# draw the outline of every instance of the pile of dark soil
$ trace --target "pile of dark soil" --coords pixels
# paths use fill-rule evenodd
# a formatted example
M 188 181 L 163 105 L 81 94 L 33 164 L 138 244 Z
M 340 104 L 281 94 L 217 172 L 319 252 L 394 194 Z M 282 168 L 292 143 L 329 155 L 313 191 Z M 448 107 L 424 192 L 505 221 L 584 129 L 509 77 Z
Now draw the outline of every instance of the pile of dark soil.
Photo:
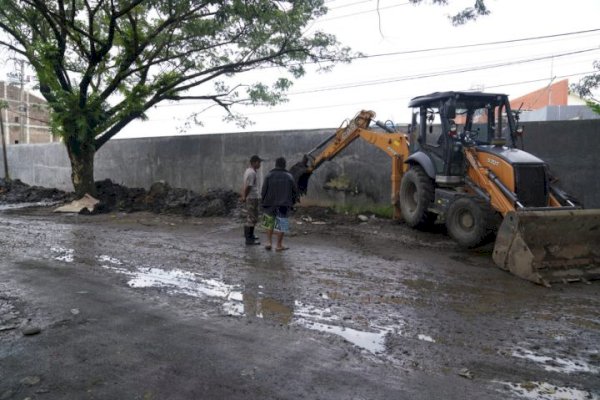
M 220 189 L 212 189 L 202 195 L 186 189 L 174 188 L 163 182 L 154 183 L 148 192 L 141 188 L 128 188 L 114 183 L 108 179 L 103 181 L 96 182 L 97 199 L 101 200 L 97 212 L 106 212 L 115 210 L 128 212 L 143 211 L 151 211 L 157 213 L 175 214 L 198 217 L 217 216 L 224 216 L 229 214 L 237 207 L 239 196 L 235 191 Z
M 70 201 L 75 198 L 73 193 L 64 192 L 57 189 L 38 187 L 40 186 L 30 186 L 17 179 L 8 181 L 0 177 L 0 203 L 8 203 L 12 204 L 17 203 L 40 203 L 45 202 L 50 203 L 54 203 L 62 201 Z
M 174 188 L 163 182 L 154 183 L 148 191 L 141 188 L 130 188 L 117 184 L 108 179 L 96 182 L 96 197 L 100 202 L 93 213 L 101 213 L 115 211 L 133 212 L 140 211 L 149 211 L 157 213 L 175 214 L 198 217 L 219 216 L 229 215 L 237 207 L 239 196 L 235 191 L 220 189 L 212 189 L 202 195 L 186 189 Z M 76 198 L 74 193 L 64 192 L 59 190 L 27 185 L 18 180 L 6 181 L 0 178 L 0 203 L 51 203 L 72 201 Z

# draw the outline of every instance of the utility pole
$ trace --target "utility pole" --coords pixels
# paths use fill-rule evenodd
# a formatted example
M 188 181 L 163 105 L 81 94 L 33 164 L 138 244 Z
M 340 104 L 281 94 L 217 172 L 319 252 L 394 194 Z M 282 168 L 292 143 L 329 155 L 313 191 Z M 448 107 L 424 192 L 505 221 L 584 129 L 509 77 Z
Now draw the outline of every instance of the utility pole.
M 27 102 L 25 94 L 25 60 L 13 58 L 12 60 L 15 64 L 15 71 L 7 74 L 12 83 L 19 83 L 19 98 L 17 101 L 16 114 L 18 115 L 20 128 L 18 138 L 18 143 L 27 143 L 28 136 L 25 130 L 26 121 L 28 113 L 27 106 Z
M 27 143 L 27 140 L 25 130 L 25 118 L 27 114 L 27 106 L 24 100 L 25 99 L 24 92 L 25 68 L 25 60 L 17 60 L 20 64 L 20 100 L 19 111 L 20 117 L 19 115 L 20 129 L 20 143 Z
M 6 143 L 4 123 L 4 110 L 7 106 L 7 104 L 3 99 L 0 103 L 0 128 L 2 144 L 3 159 L 4 169 L 4 177 L 5 181 L 10 181 L 7 158 Z

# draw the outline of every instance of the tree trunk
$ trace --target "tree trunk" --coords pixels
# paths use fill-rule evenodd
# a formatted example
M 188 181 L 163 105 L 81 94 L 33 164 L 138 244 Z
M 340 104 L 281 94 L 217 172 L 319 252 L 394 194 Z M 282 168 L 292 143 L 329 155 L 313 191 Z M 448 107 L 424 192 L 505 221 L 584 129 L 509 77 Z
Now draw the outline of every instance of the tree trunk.
M 78 198 L 80 198 L 87 193 L 93 196 L 96 195 L 94 180 L 94 165 L 95 147 L 93 142 L 82 142 L 76 138 L 70 136 L 65 142 L 70 160 L 72 172 L 71 177 L 75 192 Z

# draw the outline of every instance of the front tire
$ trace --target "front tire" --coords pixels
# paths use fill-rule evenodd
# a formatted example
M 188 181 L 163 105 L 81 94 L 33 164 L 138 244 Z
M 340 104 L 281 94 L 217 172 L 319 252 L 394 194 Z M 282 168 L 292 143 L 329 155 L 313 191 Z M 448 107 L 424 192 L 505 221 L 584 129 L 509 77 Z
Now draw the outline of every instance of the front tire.
M 446 226 L 449 234 L 460 246 L 468 248 L 476 247 L 482 243 L 490 233 L 491 219 L 492 213 L 490 207 L 481 200 L 469 197 L 461 197 L 454 201 L 449 208 L 446 217 Z
M 400 205 L 402 216 L 405 222 L 411 227 L 419 229 L 428 229 L 435 221 L 437 215 L 428 211 L 434 199 L 434 184 L 421 167 L 417 166 L 413 166 L 406 172 L 402 178 L 400 189 Z

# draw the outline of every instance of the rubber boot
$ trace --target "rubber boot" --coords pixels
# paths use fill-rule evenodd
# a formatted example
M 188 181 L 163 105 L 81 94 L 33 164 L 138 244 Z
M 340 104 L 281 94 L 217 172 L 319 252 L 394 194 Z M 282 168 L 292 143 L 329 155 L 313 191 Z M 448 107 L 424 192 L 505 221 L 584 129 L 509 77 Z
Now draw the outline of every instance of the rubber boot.
M 244 226 L 245 244 L 248 245 L 254 245 L 258 244 L 253 237 L 252 231 L 253 233 L 253 227 L 250 227 Z
M 254 240 L 254 244 L 256 245 L 260 245 L 260 242 L 258 237 L 254 234 L 255 228 L 253 225 L 250 230 L 250 237 Z

